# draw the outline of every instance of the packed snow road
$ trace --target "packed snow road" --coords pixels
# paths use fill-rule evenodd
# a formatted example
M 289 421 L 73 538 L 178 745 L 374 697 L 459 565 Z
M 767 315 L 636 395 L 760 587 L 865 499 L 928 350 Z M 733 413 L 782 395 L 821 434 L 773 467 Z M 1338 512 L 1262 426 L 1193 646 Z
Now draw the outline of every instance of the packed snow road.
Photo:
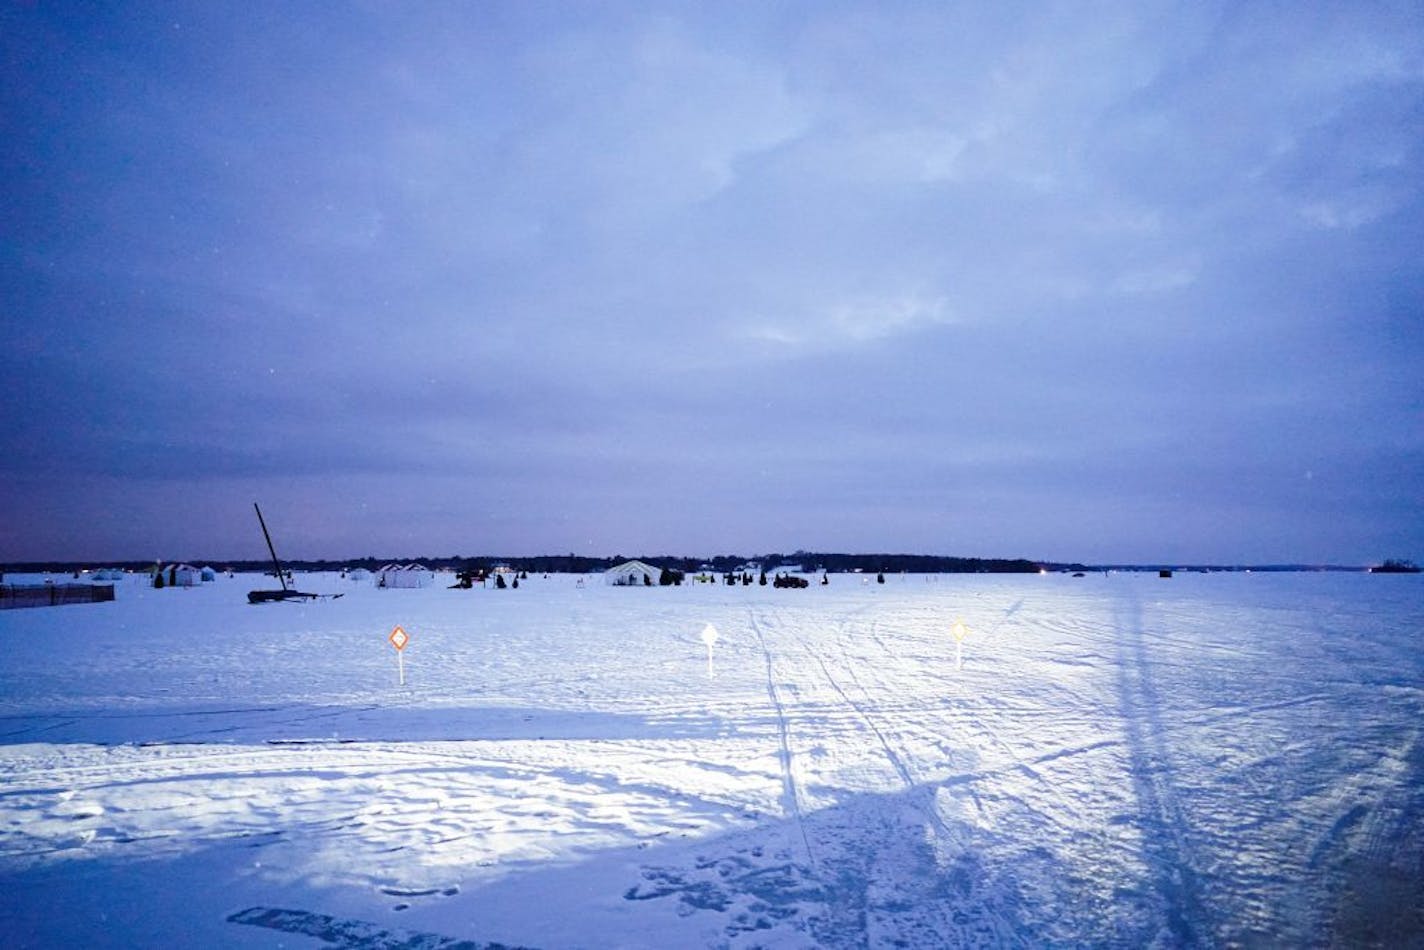
M 342 600 L 249 607 L 241 577 L 186 591 L 123 585 L 114 603 L 0 613 L 0 931 L 8 946 L 287 945 L 623 947 L 1395 944 L 1424 940 L 1424 650 L 1424 587 L 1417 578 L 1330 574 L 1122 575 L 890 577 L 884 586 L 846 575 L 804 590 L 712 586 L 626 590 L 561 576 L 528 579 L 517 591 L 376 590 L 326 575 L 303 579 L 303 589 L 347 592 Z M 387 635 L 397 622 L 411 634 L 402 688 Z M 721 634 L 710 654 L 698 633 L 710 622 Z

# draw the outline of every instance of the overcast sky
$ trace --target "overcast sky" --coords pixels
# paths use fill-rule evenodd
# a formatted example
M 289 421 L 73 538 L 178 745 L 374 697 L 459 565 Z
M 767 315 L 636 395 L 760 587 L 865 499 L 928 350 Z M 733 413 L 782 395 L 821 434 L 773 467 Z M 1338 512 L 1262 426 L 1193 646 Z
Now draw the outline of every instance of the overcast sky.
M 260 501 L 284 557 L 336 558 L 494 554 L 747 554 L 801 549 L 1110 561 L 1370 563 L 1424 552 L 1424 7 L 1403 3 L 1130 3 L 182 3 L 0 4 L 0 560 L 265 557 L 251 502 Z

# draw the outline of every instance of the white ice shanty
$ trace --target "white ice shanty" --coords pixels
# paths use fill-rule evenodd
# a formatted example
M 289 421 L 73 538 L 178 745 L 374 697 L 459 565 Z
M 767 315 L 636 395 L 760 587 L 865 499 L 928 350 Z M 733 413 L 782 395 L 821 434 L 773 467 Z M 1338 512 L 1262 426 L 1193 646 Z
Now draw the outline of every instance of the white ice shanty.
M 200 569 L 189 564 L 181 563 L 166 565 L 160 569 L 168 586 L 185 587 L 192 587 L 199 586 L 202 581 Z
M 606 584 L 613 586 L 658 586 L 661 575 L 661 569 L 637 560 L 631 560 L 608 569 L 604 574 Z
M 388 564 L 376 571 L 376 586 L 383 588 L 421 588 L 429 586 L 433 579 L 433 572 L 420 563 L 407 564 Z

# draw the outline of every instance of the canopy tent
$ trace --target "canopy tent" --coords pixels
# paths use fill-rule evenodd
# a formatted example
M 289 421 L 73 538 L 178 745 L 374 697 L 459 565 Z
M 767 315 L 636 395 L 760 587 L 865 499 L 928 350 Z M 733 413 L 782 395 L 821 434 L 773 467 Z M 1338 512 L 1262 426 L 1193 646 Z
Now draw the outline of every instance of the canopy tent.
M 202 580 L 200 569 L 188 564 L 173 564 L 162 568 L 166 583 L 170 586 L 191 587 L 200 585 Z
M 607 584 L 613 586 L 658 586 L 661 575 L 661 569 L 637 560 L 630 560 L 607 570 L 604 576 Z
M 433 581 L 433 573 L 423 565 L 417 563 L 407 565 L 389 564 L 381 568 L 377 573 L 376 586 L 386 588 L 420 588 L 428 586 Z

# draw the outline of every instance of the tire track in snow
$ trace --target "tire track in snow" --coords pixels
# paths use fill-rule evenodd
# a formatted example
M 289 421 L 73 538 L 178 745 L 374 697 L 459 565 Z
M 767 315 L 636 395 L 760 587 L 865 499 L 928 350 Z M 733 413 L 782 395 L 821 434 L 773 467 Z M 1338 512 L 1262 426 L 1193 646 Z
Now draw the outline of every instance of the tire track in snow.
M 872 723 L 871 728 L 875 730 L 893 763 L 900 772 L 907 787 L 912 787 L 915 783 L 907 768 L 902 768 L 902 759 L 891 750 L 888 741 L 877 727 Z M 878 631 L 880 620 L 872 620 L 868 632 L 868 637 L 887 657 L 898 658 L 897 654 Z M 871 694 L 855 671 L 855 666 L 843 647 L 840 652 L 847 659 L 846 670 L 853 682 L 867 700 L 871 700 Z M 1008 755 L 1014 758 L 1012 749 L 993 732 L 981 726 L 979 731 Z M 983 814 L 984 807 L 972 782 L 965 784 L 972 803 L 978 813 Z M 937 828 L 947 835 L 948 831 L 932 799 L 928 811 Z M 839 624 L 839 632 L 843 639 L 849 636 L 849 618 Z M 881 706 L 881 711 L 894 711 L 892 707 Z M 941 785 L 959 784 L 952 781 L 943 781 Z M 1023 601 L 1019 602 L 1009 613 L 1016 611 Z M 840 687 L 833 682 L 839 692 Z M 976 775 L 985 774 L 977 771 Z M 959 705 L 951 703 L 951 707 Z M 1009 768 L 1002 771 L 1007 773 Z
M 1012 933 L 1012 926 L 990 908 L 981 908 L 985 919 L 972 924 L 945 905 L 938 874 L 921 865 L 926 833 L 938 843 L 929 845 L 930 852 L 958 852 L 962 844 L 935 808 L 936 787 L 919 782 L 908 762 L 906 747 L 895 742 L 873 712 L 874 698 L 855 674 L 852 659 L 841 649 L 846 672 L 863 699 L 855 700 L 820 651 L 814 649 L 794 627 L 787 626 L 787 634 L 804 656 L 814 659 L 824 679 L 856 721 L 872 734 L 902 785 L 901 791 L 876 793 L 875 799 L 895 805 L 830 810 L 838 813 L 822 830 L 840 844 L 830 910 L 838 945 L 973 945 L 987 940 L 983 926 L 1000 935 Z M 886 881 L 894 893 L 903 894 L 906 887 L 924 893 L 913 909 L 900 898 L 885 903 Z M 848 616 L 839 624 L 842 632 L 851 621 Z M 876 640 L 889 655 L 890 651 L 877 635 Z M 910 868 L 921 870 L 906 876 Z
M 1091 741 L 1077 746 L 1060 748 L 1026 760 L 1018 761 L 996 768 L 983 769 L 958 774 L 942 780 L 939 784 L 946 786 L 967 785 L 986 779 L 998 778 L 1025 771 L 1025 766 L 1032 766 L 1078 756 L 1100 750 L 1124 747 L 1126 743 L 1118 738 Z
M 1168 735 L 1172 727 L 1159 718 L 1163 707 L 1154 669 L 1166 665 L 1147 654 L 1142 606 L 1133 592 L 1118 607 L 1113 624 L 1119 653 L 1118 698 L 1133 790 L 1137 800 L 1139 825 L 1153 889 L 1162 902 L 1164 936 L 1180 945 L 1210 944 L 1213 931 L 1197 870 L 1201 863 L 1189 839 L 1186 808 L 1180 802 Z
M 1418 900 L 1424 833 L 1424 742 L 1417 729 L 1395 749 L 1383 755 L 1374 767 L 1359 775 L 1349 797 L 1364 798 L 1335 819 L 1311 853 L 1309 867 L 1341 880 L 1338 902 L 1328 923 L 1335 941 L 1343 945 L 1394 946 L 1424 945 L 1424 907 Z
M 1308 695 L 1286 699 L 1228 708 L 1221 708 L 1207 715 L 1182 719 L 1176 727 L 1169 726 L 1167 729 L 1205 726 L 1240 719 L 1246 719 L 1262 712 L 1286 709 L 1296 706 L 1327 702 L 1333 698 L 1327 693 L 1312 693 Z
M 789 730 L 784 707 L 776 687 L 772 656 L 754 612 L 749 610 L 749 622 L 757 637 L 765 660 L 768 694 L 776 714 L 778 730 L 783 788 L 783 807 L 787 814 L 793 816 L 803 844 L 809 864 L 814 868 L 816 864 L 815 856 L 809 840 L 799 799 L 799 794 L 793 772 L 789 736 Z
M 866 708 L 874 699 L 855 672 L 854 663 L 841 647 L 841 657 L 846 660 L 845 670 L 865 701 L 865 706 L 850 697 L 818 651 L 814 655 L 828 683 L 876 737 L 882 749 L 904 786 L 903 798 L 907 805 L 940 844 L 934 851 L 953 849 L 962 843 L 947 825 L 936 806 L 937 787 L 917 782 L 902 754 L 907 751 L 902 745 L 898 750 Z M 955 919 L 937 900 L 921 901 L 910 931 L 917 942 L 927 938 L 939 945 L 973 941 Z M 1006 922 L 986 908 L 991 925 L 1002 934 Z M 897 943 L 904 943 L 907 935 L 904 931 L 885 935 Z M 973 787 L 969 791 L 976 807 L 983 811 Z M 875 634 L 874 640 L 890 655 L 882 638 Z M 844 634 L 849 623 L 849 617 L 840 623 L 840 632 Z M 876 861 L 876 855 L 870 855 L 866 865 Z M 959 935 L 960 941 L 950 940 L 951 935 Z M 880 927 L 888 926 L 885 921 L 878 921 Z M 807 644 L 797 636 L 804 650 Z M 871 621 L 873 630 L 879 621 Z M 867 926 L 867 939 L 872 935 Z
M 914 776 L 903 755 L 907 750 L 901 741 L 898 749 L 863 706 L 849 697 L 818 654 L 817 659 L 832 686 L 853 709 L 876 735 L 883 749 L 906 787 L 911 788 L 924 783 Z M 839 650 L 845 662 L 845 672 L 868 705 L 875 702 L 870 689 L 863 683 L 856 671 L 856 662 L 842 645 Z M 873 619 L 865 636 L 889 658 L 899 660 L 899 655 L 878 631 L 880 620 Z M 877 707 L 880 713 L 898 712 L 903 713 L 924 712 L 923 707 L 895 706 L 880 703 Z M 845 617 L 838 623 L 841 641 L 850 638 L 850 617 Z M 944 825 L 936 810 L 932 809 L 934 823 L 943 831 Z M 970 793 L 978 810 L 983 811 L 976 792 L 970 787 Z M 998 744 L 1003 745 L 996 737 L 991 736 Z
M 884 753 L 907 790 L 914 789 L 916 782 L 901 756 L 892 746 L 885 734 L 865 708 L 850 697 L 832 673 L 820 651 L 813 651 L 799 635 L 795 638 L 803 650 L 814 657 L 826 680 L 845 703 L 876 737 Z M 846 669 L 862 696 L 869 700 L 870 694 L 856 676 L 852 665 L 847 663 Z M 839 625 L 843 633 L 849 619 L 843 619 Z M 878 622 L 872 621 L 872 630 Z M 846 656 L 842 648 L 841 655 Z
M 823 663 L 827 678 L 874 730 L 891 761 L 905 765 L 902 777 L 913 791 L 904 797 L 907 805 L 923 818 L 922 827 L 938 839 L 935 875 L 942 883 L 920 903 L 923 909 L 938 908 L 938 915 L 921 917 L 909 943 L 916 946 L 931 934 L 934 945 L 1033 945 L 1038 938 L 1028 936 L 1036 928 L 1052 928 L 1051 920 L 1024 918 L 1013 888 L 1034 877 L 1021 861 L 1037 866 L 1042 848 L 1005 851 L 997 838 L 975 785 L 993 779 L 995 798 L 1001 809 L 1009 803 L 1039 823 L 1052 824 L 1060 834 L 1082 835 L 1081 821 L 1064 827 L 1062 814 L 1076 815 L 1082 804 L 1036 770 L 1035 766 L 1122 747 L 1118 739 L 1093 739 L 1035 753 L 1008 742 L 981 721 L 966 731 L 966 724 L 952 725 L 947 733 L 938 728 L 915 729 L 915 715 L 967 709 L 961 700 L 914 710 L 877 704 L 876 694 L 894 692 L 896 683 L 877 674 L 884 670 L 898 670 L 913 659 L 926 675 L 935 658 L 904 653 L 877 630 L 881 621 L 873 619 L 862 637 L 848 618 L 839 624 L 840 650 L 844 661 L 843 672 L 863 698 L 856 703 Z M 916 788 L 916 764 L 928 765 L 922 754 L 915 754 L 916 743 L 925 742 L 943 751 L 942 738 L 973 752 L 983 742 L 998 750 L 1007 761 L 1001 767 L 976 768 L 941 780 L 922 775 Z M 945 813 L 939 793 L 956 787 L 985 822 L 977 824 L 966 815 L 964 827 Z M 885 663 L 849 649 L 850 642 L 870 642 L 886 655 Z M 1030 778 L 1037 794 L 1016 793 L 1012 779 Z M 995 629 L 1022 608 L 1022 598 L 1007 611 Z M 946 681 L 962 686 L 962 677 L 948 677 Z M 1107 839 L 1109 832 L 1099 831 L 1097 837 Z M 1054 805 L 1035 800 L 1044 796 Z M 883 722 L 873 722 L 878 712 Z
M 996 733 L 981 724 L 977 734 L 984 736 L 1004 753 L 1008 757 L 1016 761 L 1019 757 L 1013 746 L 1006 742 Z M 879 621 L 873 620 L 867 633 L 868 639 L 876 645 L 887 657 L 898 658 L 898 654 L 878 631 Z M 1005 622 L 1015 616 L 1023 607 L 1025 599 L 1020 597 L 1015 603 L 1008 607 L 989 630 L 984 635 L 985 639 L 992 639 Z M 852 678 L 868 698 L 870 693 L 860 683 L 853 664 L 848 663 L 847 668 Z M 840 626 L 842 636 L 847 636 L 849 621 L 843 621 Z M 950 700 L 947 705 L 953 708 L 961 708 L 963 703 Z M 982 812 L 982 808 L 975 793 L 975 804 Z M 978 592 L 975 596 L 983 598 L 982 592 Z

